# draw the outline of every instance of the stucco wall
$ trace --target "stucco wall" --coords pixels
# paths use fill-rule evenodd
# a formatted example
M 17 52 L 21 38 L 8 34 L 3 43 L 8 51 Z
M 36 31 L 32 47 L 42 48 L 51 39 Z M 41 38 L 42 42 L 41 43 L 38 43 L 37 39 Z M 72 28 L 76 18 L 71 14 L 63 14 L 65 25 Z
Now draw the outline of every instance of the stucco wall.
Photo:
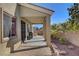
M 2 41 L 2 8 L 0 8 L 0 44 Z
M 15 3 L 0 3 L 0 7 L 3 8 L 4 11 L 9 13 L 10 14 L 14 16 L 15 11 L 16 7 L 17 4 Z
M 20 21 L 19 10 L 17 6 L 16 13 L 12 11 L 11 12 L 15 13 L 17 24 L 16 23 L 17 28 L 16 31 L 17 29 L 16 33 L 17 32 L 16 36 L 11 38 L 9 38 L 7 39 L 9 41 L 4 41 L 1 43 L 0 44 L 0 55 L 6 55 L 11 54 L 9 53 L 13 50 L 17 50 L 15 49 L 18 48 L 20 46 L 21 42 L 21 33 L 20 28 L 21 30 L 20 25 Z M 0 17 L 0 21 L 1 19 L 0 24 L 0 29 L 1 27 L 0 32 L 0 38 L 1 38 L 3 39 L 1 40 L 6 40 L 6 39 L 7 38 L 2 38 L 2 30 L 1 31 L 2 27 L 2 10 L 0 10 L 0 14 L 1 12 Z M 9 9 L 13 9 L 12 8 L 8 8 L 8 9 L 8 11 L 11 11 Z M 9 22 L 7 21 L 6 19 L 5 23 Z M 6 27 L 10 24 L 4 26 L 6 26 Z M 6 31 L 8 31 L 7 29 Z M 8 5 L 8 7 L 9 7 L 9 6 Z M 11 13 L 9 13 L 9 14 L 10 14 Z M 8 18 L 8 20 L 9 20 L 9 19 Z
M 79 31 L 75 32 L 68 32 L 62 33 L 62 36 L 69 41 L 77 46 L 79 46 Z

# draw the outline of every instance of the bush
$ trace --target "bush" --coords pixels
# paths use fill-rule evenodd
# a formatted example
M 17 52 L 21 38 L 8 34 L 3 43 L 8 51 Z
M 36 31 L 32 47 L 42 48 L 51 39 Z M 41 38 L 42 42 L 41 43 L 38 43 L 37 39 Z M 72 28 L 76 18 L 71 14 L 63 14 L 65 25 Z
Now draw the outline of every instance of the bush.
M 51 38 L 54 39 L 59 39 L 61 36 L 60 32 L 56 30 L 52 30 L 51 34 Z
M 66 42 L 64 38 L 60 38 L 59 41 L 61 44 L 65 44 Z

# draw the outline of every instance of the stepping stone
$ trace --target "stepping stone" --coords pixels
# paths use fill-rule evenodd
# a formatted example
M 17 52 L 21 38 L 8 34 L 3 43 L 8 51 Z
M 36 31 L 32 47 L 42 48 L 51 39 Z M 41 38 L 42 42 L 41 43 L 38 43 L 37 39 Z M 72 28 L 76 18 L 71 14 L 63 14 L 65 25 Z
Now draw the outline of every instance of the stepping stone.
M 74 46 L 70 45 L 67 47 L 70 49 L 74 49 Z
M 62 55 L 66 55 L 68 53 L 65 51 L 60 51 L 59 54 Z

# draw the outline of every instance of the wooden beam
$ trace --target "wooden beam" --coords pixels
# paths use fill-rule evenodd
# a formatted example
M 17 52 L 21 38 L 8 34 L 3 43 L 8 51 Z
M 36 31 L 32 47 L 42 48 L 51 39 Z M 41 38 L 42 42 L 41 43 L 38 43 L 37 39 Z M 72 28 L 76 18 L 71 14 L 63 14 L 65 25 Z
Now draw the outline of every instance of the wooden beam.
M 28 23 L 31 23 L 29 20 L 24 17 L 20 17 L 22 20 Z
M 44 17 L 20 17 L 23 19 L 27 22 L 31 23 L 32 24 L 43 24 Z
M 34 20 L 30 19 L 30 22 L 34 24 L 42 24 L 43 22 L 43 20 L 41 19 L 32 19 Z

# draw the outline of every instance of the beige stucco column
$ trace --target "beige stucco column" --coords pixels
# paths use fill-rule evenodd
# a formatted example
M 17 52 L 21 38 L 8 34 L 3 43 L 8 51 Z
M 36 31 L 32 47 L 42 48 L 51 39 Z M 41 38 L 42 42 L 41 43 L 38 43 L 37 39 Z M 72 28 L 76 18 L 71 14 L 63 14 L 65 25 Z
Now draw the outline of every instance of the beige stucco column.
M 3 33 L 3 11 L 1 7 L 0 9 L 0 43 L 2 43 Z
M 32 24 L 30 24 L 30 32 L 32 32 Z
M 47 16 L 45 20 L 45 38 L 47 42 L 47 45 L 50 47 L 52 47 L 51 39 L 50 36 L 51 36 L 50 29 L 50 16 Z
M 27 40 L 27 34 L 28 36 L 27 27 L 27 22 L 26 24 L 26 39 L 24 40 Z
M 48 46 L 51 50 L 51 53 L 55 53 L 54 52 L 54 50 L 52 46 L 51 39 L 51 29 L 50 20 L 50 16 L 47 16 L 45 20 L 45 38 Z M 52 55 L 53 55 L 54 54 L 52 54 Z
M 21 39 L 21 24 L 20 11 L 20 6 L 17 6 L 15 16 L 16 14 L 16 28 L 17 36 L 17 40 L 20 41 Z
M 46 38 L 46 33 L 45 35 L 46 31 L 45 32 L 46 29 L 46 25 L 45 27 L 46 23 L 45 18 L 43 21 L 43 36 L 45 40 Z

